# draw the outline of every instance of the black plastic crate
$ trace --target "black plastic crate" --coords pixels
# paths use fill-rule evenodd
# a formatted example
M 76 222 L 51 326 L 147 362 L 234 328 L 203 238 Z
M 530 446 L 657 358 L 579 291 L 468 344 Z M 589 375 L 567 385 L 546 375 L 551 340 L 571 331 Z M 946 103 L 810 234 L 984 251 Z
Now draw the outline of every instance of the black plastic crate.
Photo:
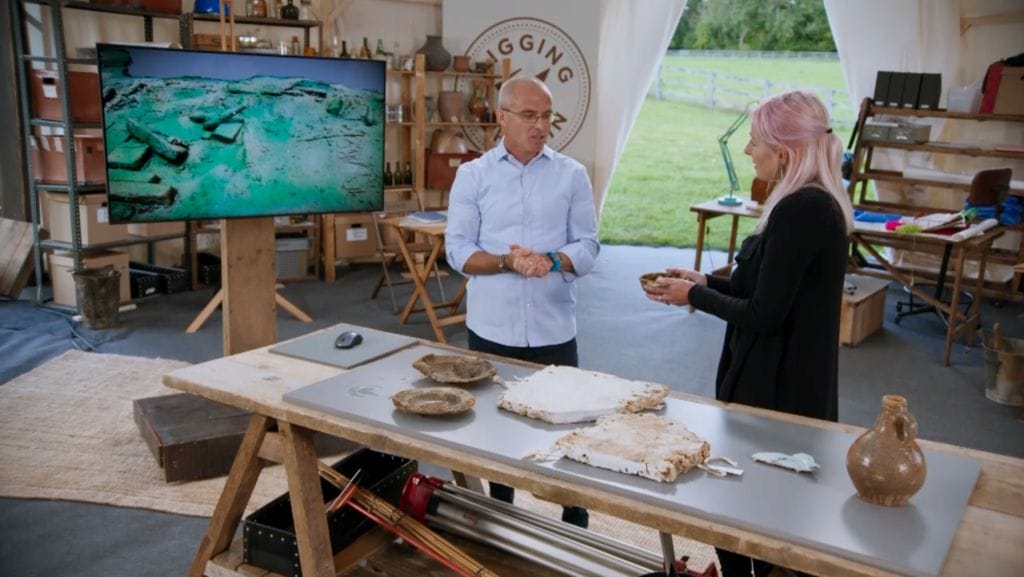
M 131 262 L 129 268 L 141 271 L 146 271 L 155 273 L 159 275 L 160 291 L 165 294 L 172 294 L 189 290 L 189 280 L 187 272 L 183 269 L 172 267 L 159 266 L 150 264 Z
M 157 294 L 160 290 L 160 279 L 158 274 L 150 271 L 146 271 L 133 268 L 129 268 L 130 286 L 130 290 L 131 298 L 136 299 L 145 297 Z
M 198 282 L 203 285 L 217 287 L 221 286 L 221 258 L 208 253 L 202 252 L 197 255 L 198 268 L 197 272 Z
M 296 577 L 301 575 L 296 537 L 289 495 L 285 493 L 245 518 L 243 533 L 243 558 L 246 563 L 277 574 Z M 358 469 L 362 471 L 357 481 L 360 487 L 367 489 L 396 506 L 406 481 L 417 469 L 416 461 L 386 454 L 363 448 L 333 465 L 334 469 L 350 479 Z M 372 528 L 374 523 L 347 505 L 327 517 L 332 552 L 336 554 Z M 321 488 L 326 504 L 339 494 L 340 490 L 321 478 Z

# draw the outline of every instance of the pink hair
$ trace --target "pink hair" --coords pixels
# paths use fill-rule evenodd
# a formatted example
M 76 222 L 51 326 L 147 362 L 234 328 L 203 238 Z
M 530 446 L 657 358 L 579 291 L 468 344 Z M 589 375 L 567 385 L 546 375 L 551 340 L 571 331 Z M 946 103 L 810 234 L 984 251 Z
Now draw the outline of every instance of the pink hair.
M 843 148 L 839 138 L 832 133 L 828 112 L 816 95 L 805 91 L 792 91 L 777 95 L 760 104 L 752 113 L 751 125 L 753 134 L 775 152 L 785 151 L 786 164 L 781 167 L 781 177 L 767 201 L 761 218 L 756 227 L 755 232 L 762 232 L 775 205 L 782 199 L 805 186 L 817 186 L 831 195 L 843 213 L 847 235 L 853 230 L 853 213 L 850 200 L 842 184 L 840 168 Z

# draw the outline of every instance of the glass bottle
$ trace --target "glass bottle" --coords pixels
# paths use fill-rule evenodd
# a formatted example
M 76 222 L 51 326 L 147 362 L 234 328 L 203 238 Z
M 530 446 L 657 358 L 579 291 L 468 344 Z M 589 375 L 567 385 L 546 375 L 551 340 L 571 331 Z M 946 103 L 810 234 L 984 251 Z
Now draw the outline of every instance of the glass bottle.
M 363 37 L 362 45 L 360 48 L 358 57 L 362 59 L 371 59 L 372 53 L 369 47 L 367 37 Z
M 335 57 L 333 58 L 339 57 L 338 42 L 337 36 L 332 36 L 330 52 L 329 57 Z
M 384 50 L 383 40 L 380 38 L 378 38 L 375 52 L 374 57 L 386 57 L 386 54 Z
M 312 0 L 300 0 L 300 6 L 299 19 L 305 21 L 312 20 L 311 13 L 312 15 Z
M 351 58 L 351 56 L 347 48 L 347 41 L 343 40 L 342 43 L 342 48 L 341 52 L 339 56 L 341 58 L 347 59 Z
M 390 161 L 386 162 L 385 169 L 383 175 L 383 186 L 393 186 L 394 182 L 393 174 L 391 170 Z
M 405 169 L 403 175 L 402 184 L 407 185 L 413 185 L 413 177 L 412 172 L 411 165 L 408 161 L 405 165 Z
M 267 11 L 268 9 L 267 0 L 253 0 L 252 2 L 250 15 L 254 17 L 267 17 Z
M 294 0 L 287 0 L 287 5 L 281 7 L 280 12 L 280 18 L 288 20 L 299 20 L 299 8 L 294 5 Z M 296 51 L 294 53 L 298 54 L 300 52 Z
M 292 36 L 291 43 L 291 54 L 297 56 L 302 55 L 302 51 L 300 42 L 298 36 Z
M 401 58 L 400 53 L 399 42 L 396 40 L 393 45 L 392 60 L 392 70 L 401 70 Z

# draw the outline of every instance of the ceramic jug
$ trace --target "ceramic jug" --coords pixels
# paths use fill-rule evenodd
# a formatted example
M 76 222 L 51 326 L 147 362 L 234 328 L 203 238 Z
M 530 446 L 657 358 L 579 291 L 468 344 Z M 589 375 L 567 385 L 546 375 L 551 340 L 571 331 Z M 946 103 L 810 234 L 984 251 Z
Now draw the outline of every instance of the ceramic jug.
M 902 506 L 918 491 L 925 481 L 927 470 L 924 454 L 916 442 L 917 426 L 915 419 L 907 410 L 906 398 L 895 395 L 884 395 L 880 413 L 873 427 L 857 438 L 847 452 L 847 470 L 860 498 L 871 503 L 886 506 Z
M 442 90 L 438 94 L 438 109 L 442 122 L 460 122 L 466 107 L 464 96 L 462 92 Z
M 452 55 L 443 47 L 441 36 L 428 36 L 426 42 L 417 52 L 425 55 L 425 69 L 432 71 L 442 71 L 447 69 L 450 65 L 452 61 Z

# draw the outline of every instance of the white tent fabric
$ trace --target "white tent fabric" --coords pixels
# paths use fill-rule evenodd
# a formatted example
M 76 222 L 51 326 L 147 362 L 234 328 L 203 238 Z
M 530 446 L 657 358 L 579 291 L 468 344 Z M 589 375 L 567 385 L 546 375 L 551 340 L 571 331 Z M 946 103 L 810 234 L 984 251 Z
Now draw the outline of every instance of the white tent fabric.
M 597 126 L 593 175 L 596 204 L 600 213 L 612 176 L 648 90 L 686 4 L 686 0 L 647 0 L 641 7 L 629 0 L 606 0 L 603 6 L 598 81 L 599 106 L 596 117 Z

